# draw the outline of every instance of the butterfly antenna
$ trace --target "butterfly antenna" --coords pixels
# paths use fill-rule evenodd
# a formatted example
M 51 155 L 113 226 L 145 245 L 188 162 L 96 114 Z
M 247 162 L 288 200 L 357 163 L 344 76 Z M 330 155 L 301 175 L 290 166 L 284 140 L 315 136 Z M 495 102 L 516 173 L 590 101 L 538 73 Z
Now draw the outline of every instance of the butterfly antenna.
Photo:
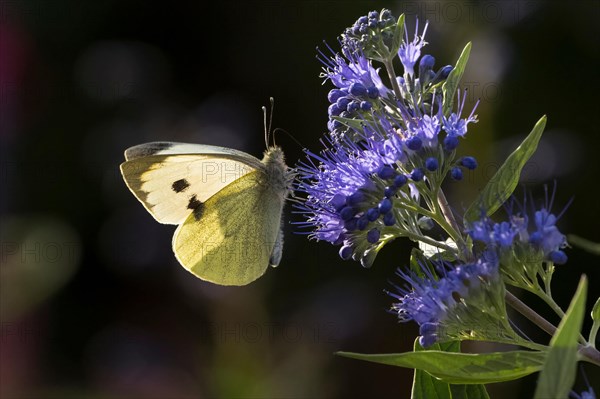
M 268 148 L 268 137 L 267 118 L 267 110 L 265 106 L 262 106 L 263 115 L 264 133 L 265 147 Z
M 273 137 L 275 137 L 275 134 L 280 131 L 284 133 L 300 146 L 302 149 L 307 148 L 298 140 L 290 133 L 284 129 L 280 128 L 275 128 L 273 132 Z
M 265 137 L 265 144 L 268 149 L 269 145 L 270 144 L 268 144 L 270 136 L 272 125 L 273 116 L 274 108 L 274 101 L 273 97 L 270 97 L 270 114 L 268 118 L 268 124 L 267 121 L 267 110 L 265 106 L 262 107 L 264 117 Z
M 269 120 L 268 130 L 270 133 L 272 128 L 272 124 L 274 109 L 274 98 L 272 97 L 270 97 L 271 110 Z

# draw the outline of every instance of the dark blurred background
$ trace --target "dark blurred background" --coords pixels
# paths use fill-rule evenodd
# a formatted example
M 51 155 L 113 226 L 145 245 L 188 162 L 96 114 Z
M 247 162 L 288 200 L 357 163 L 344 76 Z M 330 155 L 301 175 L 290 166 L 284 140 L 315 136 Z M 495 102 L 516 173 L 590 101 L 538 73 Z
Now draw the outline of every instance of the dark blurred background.
M 542 197 L 544 183 L 558 182 L 554 211 L 558 211 L 574 196 L 574 203 L 559 223 L 560 230 L 600 242 L 597 190 L 600 136 L 598 131 L 599 1 L 527 1 L 238 1 L 151 2 L 139 1 L 0 1 L 0 34 L 1 276 L 0 397 L 5 398 L 278 398 L 409 397 L 412 370 L 370 364 L 334 356 L 336 350 L 376 353 L 410 351 L 417 330 L 414 324 L 400 324 L 386 310 L 393 300 L 384 293 L 394 279 L 394 269 L 408 263 L 411 244 L 402 240 L 385 247 L 372 270 L 337 258 L 337 247 L 309 241 L 288 224 L 282 265 L 246 288 L 221 288 L 196 279 L 178 265 L 171 252 L 172 226 L 158 225 L 124 186 L 118 167 L 128 146 L 154 140 L 206 143 L 238 148 L 260 157 L 264 147 L 261 106 L 275 97 L 274 125 L 291 133 L 276 136 L 291 166 L 302 157 L 302 145 L 316 151 L 326 127 L 329 83 L 322 87 L 315 48 L 325 40 L 337 49 L 336 36 L 371 9 L 390 8 L 396 16 L 404 12 L 412 32 L 415 16 L 430 20 L 426 51 L 436 57 L 438 66 L 454 63 L 467 41 L 474 43 L 462 86 L 469 88 L 469 108 L 480 97 L 479 124 L 473 125 L 458 151 L 477 156 L 481 166 L 462 182 L 448 184 L 448 194 L 457 211 L 463 209 L 543 114 L 550 118 L 537 153 L 527 165 L 521 181 Z M 570 261 L 556 272 L 553 292 L 565 308 L 582 272 L 590 276 L 589 310 L 599 292 L 598 258 L 576 247 L 568 250 Z M 494 397 L 531 397 L 536 375 L 523 380 L 487 386 Z M 534 339 L 548 338 L 525 322 L 522 328 Z M 598 381 L 598 370 L 587 369 L 590 381 Z M 285 214 L 288 221 L 295 220 L 289 205 Z M 551 321 L 557 319 L 537 302 Z

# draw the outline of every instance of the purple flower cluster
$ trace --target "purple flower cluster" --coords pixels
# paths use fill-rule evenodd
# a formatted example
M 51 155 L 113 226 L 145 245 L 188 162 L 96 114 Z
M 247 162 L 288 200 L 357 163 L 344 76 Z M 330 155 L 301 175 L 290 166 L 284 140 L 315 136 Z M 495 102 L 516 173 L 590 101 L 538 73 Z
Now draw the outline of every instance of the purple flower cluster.
M 423 179 L 414 172 L 410 175 L 400 172 L 395 163 L 403 158 L 402 144 L 395 135 L 389 139 L 365 140 L 360 144 L 349 141 L 344 144 L 329 142 L 329 148 L 319 154 L 308 152 L 308 162 L 298 164 L 297 169 L 302 178 L 296 189 L 307 193 L 307 198 L 299 207 L 307 217 L 306 225 L 314 230 L 311 236 L 319 240 L 324 240 L 336 245 L 342 245 L 340 256 L 344 259 L 357 258 L 366 266 L 363 254 L 368 248 L 378 243 L 382 237 L 381 230 L 387 227 L 396 225 L 396 212 L 394 212 L 394 199 L 398 194 L 407 195 L 401 191 L 411 179 Z
M 467 232 L 474 240 L 483 243 L 487 251 L 494 250 L 500 255 L 504 252 L 511 252 L 517 247 L 531 253 L 540 253 L 543 259 L 560 265 L 566 263 L 568 257 L 563 250 L 567 245 L 566 236 L 559 231 L 556 224 L 561 215 L 557 216 L 550 212 L 551 203 L 539 209 L 531 209 L 529 216 L 525 204 L 522 206 L 513 198 L 511 203 L 507 207 L 509 215 L 508 220 L 495 223 L 488 217 L 484 217 L 480 220 L 473 222 Z M 515 205 L 520 209 L 516 212 L 511 212 Z
M 463 322 L 469 319 L 468 315 L 471 311 L 475 313 L 481 312 L 482 303 L 472 303 L 484 295 L 489 295 L 494 291 L 491 286 L 499 283 L 499 277 L 497 263 L 481 261 L 455 266 L 438 262 L 431 263 L 436 270 L 435 275 L 430 266 L 421 264 L 421 273 L 411 272 L 396 272 L 409 284 L 404 288 L 396 287 L 398 293 L 388 293 L 399 301 L 392 306 L 392 311 L 398 315 L 400 321 L 415 321 L 420 327 L 419 331 L 420 335 L 419 342 L 423 347 L 427 347 L 437 342 L 453 338 L 446 336 L 448 331 L 453 329 L 448 326 L 457 314 L 461 314 L 464 330 L 475 328 Z
M 345 54 L 354 54 L 356 51 L 368 54 L 371 58 L 380 60 L 386 57 L 393 47 L 394 34 L 397 22 L 396 19 L 389 10 L 384 10 L 380 13 L 377 11 L 370 11 L 367 16 L 362 16 L 350 27 L 345 30 L 341 38 L 342 48 Z
M 310 237 L 339 246 L 340 258 L 359 260 L 364 267 L 371 266 L 379 249 L 390 240 L 402 236 L 427 242 L 435 241 L 422 233 L 437 224 L 447 226 L 437 206 L 437 195 L 446 176 L 461 181 L 464 171 L 477 168 L 477 160 L 471 156 L 456 157 L 456 149 L 471 123 L 477 123 L 475 108 L 465 116 L 466 91 L 458 91 L 455 109 L 444 112 L 444 97 L 440 88 L 453 69 L 449 65 L 434 71 L 435 58 L 422 52 L 428 24 L 420 31 L 417 21 L 413 40 L 396 23 L 396 19 L 385 10 L 380 13 L 372 12 L 361 18 L 341 36 L 342 51 L 327 57 L 322 51 L 318 57 L 324 65 L 323 77 L 335 85 L 328 95 L 329 131 L 322 141 L 324 149 L 318 153 L 306 150 L 307 158 L 297 165 L 296 189 L 304 196 L 295 206 L 305 218 L 301 225 L 310 230 Z M 453 264 L 428 260 L 420 273 L 398 273 L 408 284 L 392 295 L 399 300 L 392 309 L 402 321 L 413 320 L 420 325 L 420 342 L 424 346 L 459 335 L 476 325 L 485 316 L 492 325 L 504 317 L 504 286 L 498 272 L 500 257 L 493 250 L 510 246 L 528 231 L 513 217 L 510 223 L 493 224 L 488 218 L 474 223 L 469 232 L 474 240 L 485 242 L 486 251 L 473 260 L 467 256 Z M 556 245 L 563 245 L 564 241 L 556 242 L 559 233 L 553 229 L 555 217 L 538 212 L 539 228 L 528 236 L 527 240 L 557 258 Z M 398 76 L 390 67 L 397 56 L 405 70 Z M 387 72 L 391 88 L 385 85 L 380 75 L 383 69 Z M 383 68 L 374 67 L 373 62 L 382 62 Z
M 351 118 L 361 118 L 362 113 L 370 111 L 373 107 L 373 101 L 389 94 L 389 90 L 382 82 L 377 70 L 373 67 L 371 62 L 362 54 L 351 54 L 347 58 L 335 53 L 330 59 L 321 53 L 321 60 L 325 66 L 325 72 L 323 76 L 327 77 L 337 87 L 328 93 L 328 99 L 331 104 L 328 110 L 330 120 L 327 127 L 332 132 L 343 128 L 343 124 L 334 117 Z
M 311 237 L 341 246 L 340 253 L 341 258 L 359 260 L 367 267 L 374 257 L 366 258 L 366 254 L 391 237 L 421 234 L 417 213 L 422 195 L 437 189 L 446 176 L 459 181 L 463 176 L 463 169 L 473 169 L 478 165 L 474 157 L 465 157 L 455 160 L 455 151 L 460 137 L 464 137 L 469 124 L 477 121 L 473 111 L 466 117 L 462 117 L 466 96 L 459 93 L 456 112 L 443 113 L 443 99 L 440 91 L 418 83 L 420 79 L 438 83 L 447 77 L 452 67 L 448 66 L 435 73 L 432 69 L 436 60 L 430 55 L 421 56 L 421 48 L 426 44 L 424 37 L 427 25 L 420 36 L 416 33 L 413 41 L 408 42 L 408 36 L 400 43 L 399 48 L 391 57 L 399 57 L 405 69 L 404 78 L 400 77 L 395 89 L 388 88 L 383 82 L 373 62 L 381 59 L 368 54 L 383 54 L 390 50 L 390 42 L 381 38 L 396 29 L 396 19 L 386 9 L 380 13 L 372 12 L 361 18 L 341 36 L 342 51 L 328 57 L 321 51 L 319 57 L 324 66 L 323 76 L 335 86 L 328 94 L 329 133 L 324 138 L 325 149 L 318 153 L 307 151 L 307 159 L 298 165 L 299 178 L 296 187 L 298 191 L 305 193 L 305 199 L 298 207 L 307 220 L 302 224 L 312 230 Z M 418 77 L 412 69 L 420 59 Z M 386 69 L 392 64 L 383 62 Z

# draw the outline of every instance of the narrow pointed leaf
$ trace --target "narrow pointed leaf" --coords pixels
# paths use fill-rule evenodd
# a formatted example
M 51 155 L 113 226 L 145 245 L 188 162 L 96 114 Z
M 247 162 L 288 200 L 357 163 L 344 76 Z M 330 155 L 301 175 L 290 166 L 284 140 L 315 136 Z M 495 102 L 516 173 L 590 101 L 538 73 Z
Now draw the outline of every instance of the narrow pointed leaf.
M 337 352 L 342 356 L 378 363 L 409 368 L 416 368 L 426 371 L 435 377 L 452 384 L 483 384 L 506 381 L 517 379 L 541 370 L 545 357 L 545 352 L 533 351 L 515 351 L 478 354 L 452 353 L 433 350 L 390 354 L 364 354 L 345 352 Z
M 404 35 L 404 27 L 405 15 L 403 14 L 399 16 L 394 30 L 392 47 L 389 52 L 394 56 L 396 56 L 399 49 L 401 45 Z
M 490 398 L 486 390 L 485 385 L 481 384 L 463 384 L 459 385 L 455 384 L 449 384 L 452 394 L 452 398 L 455 399 L 490 399 Z
M 471 42 L 467 43 L 455 65 L 442 87 L 443 99 L 443 114 L 447 116 L 450 114 L 453 106 L 454 97 L 463 74 L 468 60 L 471 48 Z
M 533 154 L 537 148 L 538 143 L 544 130 L 546 119 L 544 115 L 536 124 L 530 133 L 513 153 L 511 153 L 504 163 L 487 184 L 477 198 L 466 211 L 464 218 L 466 223 L 478 219 L 481 215 L 483 209 L 488 216 L 493 214 L 512 194 L 518 183 L 522 168 Z
M 559 399 L 567 397 L 575 381 L 578 357 L 578 339 L 584 318 L 587 289 L 587 279 L 583 275 L 576 292 L 567 311 L 550 342 L 550 346 L 543 369 L 540 374 L 534 398 L 539 399 L 551 397 Z
M 595 303 L 595 304 L 591 313 L 591 317 L 593 321 L 593 324 L 589 335 L 588 342 L 595 347 L 595 342 L 598 330 L 599 330 L 600 326 L 600 299 L 599 297 Z
M 412 248 L 411 252 L 410 261 L 410 269 L 418 275 L 421 276 L 423 275 L 422 269 L 420 265 L 426 263 L 427 259 L 419 248 Z
M 599 322 L 600 320 L 600 298 L 598 298 L 597 301 L 596 301 L 591 313 L 592 320 L 595 322 Z
M 473 399 L 489 399 L 484 385 L 449 384 L 438 379 L 423 370 L 415 369 L 411 397 L 413 399 Z M 460 344 L 457 340 L 445 343 L 437 344 L 432 345 L 432 349 L 448 352 L 460 352 Z M 425 350 L 416 339 L 414 345 L 415 352 Z
M 600 243 L 593 242 L 584 238 L 573 234 L 568 234 L 568 240 L 569 244 L 574 245 L 572 246 L 578 247 L 592 254 L 600 256 Z
M 415 369 L 411 394 L 411 399 L 426 399 L 430 398 L 437 399 L 453 399 L 449 384 L 438 379 L 423 370 Z M 432 349 L 448 352 L 458 352 L 460 344 L 456 341 L 452 341 L 447 343 L 437 344 L 432 345 Z M 420 352 L 425 350 L 418 342 L 418 337 L 414 343 L 414 352 Z

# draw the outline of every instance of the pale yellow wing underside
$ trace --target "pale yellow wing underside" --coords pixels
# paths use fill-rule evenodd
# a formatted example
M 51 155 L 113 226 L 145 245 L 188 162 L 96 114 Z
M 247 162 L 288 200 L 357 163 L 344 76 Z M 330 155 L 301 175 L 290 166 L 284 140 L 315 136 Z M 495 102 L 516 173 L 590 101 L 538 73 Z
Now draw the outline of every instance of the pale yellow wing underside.
M 193 213 L 177 229 L 173 238 L 173 249 L 178 260 L 189 271 L 201 279 L 222 285 L 246 285 L 263 275 L 268 266 L 279 236 L 284 197 L 266 182 L 266 173 L 261 170 L 255 170 L 236 180 L 208 199 L 199 210 Z M 280 252 L 274 255 L 280 257 Z
M 189 215 L 193 209 L 190 205 L 199 202 L 204 202 L 223 188 L 261 165 L 259 161 L 246 154 L 242 159 L 238 154 L 224 153 L 209 153 L 205 154 L 188 154 L 154 155 L 137 158 L 124 162 L 121 166 L 122 174 L 127 185 L 144 206 L 158 222 L 168 224 L 181 224 Z M 255 164 L 250 167 L 249 162 Z

